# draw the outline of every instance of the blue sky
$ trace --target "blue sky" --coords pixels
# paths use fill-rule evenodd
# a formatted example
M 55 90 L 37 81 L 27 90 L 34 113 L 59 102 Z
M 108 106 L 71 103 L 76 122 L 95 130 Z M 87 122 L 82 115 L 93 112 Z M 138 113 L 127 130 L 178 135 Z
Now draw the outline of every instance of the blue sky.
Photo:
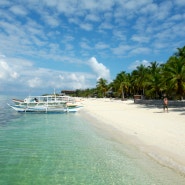
M 172 55 L 176 52 L 176 48 L 185 46 L 185 0 L 23 0 L 0 0 L 0 93 L 34 93 L 51 93 L 55 87 L 57 92 L 67 89 L 69 90 L 91 88 L 96 86 L 97 79 L 104 78 L 110 82 L 122 71 L 131 72 L 138 65 L 143 64 L 147 66 L 152 62 L 164 63 Z

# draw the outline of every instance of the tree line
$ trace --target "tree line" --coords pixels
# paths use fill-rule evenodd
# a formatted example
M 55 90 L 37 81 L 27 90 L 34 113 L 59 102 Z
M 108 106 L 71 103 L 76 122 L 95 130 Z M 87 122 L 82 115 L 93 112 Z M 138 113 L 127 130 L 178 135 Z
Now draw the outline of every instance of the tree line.
M 123 100 L 126 98 L 132 97 L 137 94 L 142 95 L 146 99 L 159 99 L 164 96 L 168 96 L 171 99 L 178 99 L 182 100 L 185 96 L 185 46 L 181 48 L 177 48 L 177 52 L 172 55 L 167 61 L 167 62 L 163 64 L 159 64 L 157 61 L 151 62 L 149 66 L 140 65 L 134 70 L 130 73 L 126 73 L 125 71 L 121 71 L 111 83 L 108 83 L 106 79 L 101 78 L 98 80 L 95 88 L 81 90 L 77 89 L 74 93 L 74 96 L 83 97 L 109 97 L 120 98 Z

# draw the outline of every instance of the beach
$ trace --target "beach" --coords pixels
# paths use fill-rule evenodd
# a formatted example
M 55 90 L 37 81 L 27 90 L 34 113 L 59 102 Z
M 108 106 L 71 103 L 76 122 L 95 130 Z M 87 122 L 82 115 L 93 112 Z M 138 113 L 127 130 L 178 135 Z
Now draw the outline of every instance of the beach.
M 96 126 L 102 128 L 120 142 L 126 142 L 130 145 L 134 147 L 139 151 L 147 155 L 159 163 L 163 166 L 167 167 L 174 170 L 183 175 L 185 175 L 185 107 L 170 107 L 169 103 L 169 112 L 163 112 L 163 107 L 147 106 L 146 105 L 134 104 L 134 100 L 128 100 L 124 101 L 105 98 L 100 99 L 92 98 L 88 98 L 83 100 L 83 105 L 84 107 L 81 112 L 86 118 L 95 123 L 96 121 Z
M 8 96 L 0 96 L 0 184 L 38 184 L 43 185 L 60 184 L 71 185 L 88 184 L 95 185 L 99 184 L 104 185 L 110 184 L 121 185 L 165 185 L 184 184 L 185 180 L 184 169 L 184 153 L 183 149 L 184 143 L 184 108 L 178 108 L 172 109 L 169 105 L 169 113 L 163 113 L 162 107 L 148 106 L 135 104 L 132 100 L 123 101 L 119 100 L 103 99 L 84 99 L 78 103 L 84 106 L 78 113 L 71 113 L 19 113 L 11 109 L 6 103 L 12 98 Z

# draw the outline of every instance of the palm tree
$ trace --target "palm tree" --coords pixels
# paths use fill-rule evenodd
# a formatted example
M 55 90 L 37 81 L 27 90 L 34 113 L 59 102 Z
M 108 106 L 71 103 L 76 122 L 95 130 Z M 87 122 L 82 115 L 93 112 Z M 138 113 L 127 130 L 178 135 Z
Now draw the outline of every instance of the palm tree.
M 115 80 L 113 81 L 114 87 L 117 92 L 121 94 L 122 100 L 126 99 L 125 98 L 125 93 L 128 92 L 129 86 L 130 86 L 130 82 L 128 76 L 129 75 L 125 72 L 123 71 L 117 75 Z
M 132 85 L 133 85 L 135 90 L 138 91 L 135 93 L 142 93 L 144 96 L 145 92 L 144 93 L 145 89 L 145 88 L 147 84 L 147 75 L 148 71 L 147 67 L 146 67 L 142 64 L 139 66 L 137 66 L 136 70 L 133 71 L 131 75 L 132 81 Z
M 101 97 L 105 97 L 105 96 L 107 89 L 107 80 L 102 78 L 100 78 L 97 82 L 96 88 L 98 92 L 99 95 L 99 92 Z
M 130 74 L 123 71 L 117 75 L 115 80 L 108 85 L 106 80 L 102 78 L 98 80 L 96 88 L 79 92 L 76 94 L 80 93 L 86 96 L 92 95 L 98 92 L 98 96 L 104 97 L 109 87 L 109 92 L 115 91 L 119 97 L 125 98 L 125 94 L 134 94 L 138 93 L 146 96 L 150 98 L 158 98 L 162 92 L 172 96 L 177 97 L 181 99 L 185 96 L 185 46 L 181 48 L 177 48 L 177 52 L 164 64 L 159 65 L 157 62 L 151 62 L 150 66 L 146 67 L 143 65 L 137 66 L 136 70 L 132 71 Z
M 147 90 L 146 94 L 151 97 L 158 98 L 161 94 L 163 85 L 162 87 L 161 82 L 161 67 L 159 67 L 159 64 L 155 61 L 156 62 L 151 62 L 149 67 L 148 65 L 148 69 L 149 69 L 147 77 L 148 77 L 147 84 Z
M 172 92 L 174 90 L 178 98 L 179 96 L 182 100 L 185 93 L 185 58 L 181 57 L 172 56 L 167 62 L 164 66 L 163 71 L 163 76 L 168 88 L 168 91 Z
M 182 48 L 177 48 L 177 50 L 178 50 L 175 54 L 176 57 L 180 57 L 185 58 L 185 46 Z

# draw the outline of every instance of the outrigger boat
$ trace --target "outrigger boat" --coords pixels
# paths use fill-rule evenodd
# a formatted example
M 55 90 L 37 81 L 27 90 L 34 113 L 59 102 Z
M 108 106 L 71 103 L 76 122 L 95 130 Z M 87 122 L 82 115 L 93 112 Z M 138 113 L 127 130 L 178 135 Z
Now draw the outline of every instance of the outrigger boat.
M 75 100 L 75 99 L 69 96 L 58 96 L 54 94 L 55 95 L 39 96 L 30 96 L 26 98 L 23 100 L 16 99 L 12 99 L 12 100 L 14 103 L 14 105 L 10 105 L 8 104 L 10 107 L 19 112 L 46 112 L 44 113 L 51 112 L 76 112 L 81 109 L 82 106 L 78 105 Z

